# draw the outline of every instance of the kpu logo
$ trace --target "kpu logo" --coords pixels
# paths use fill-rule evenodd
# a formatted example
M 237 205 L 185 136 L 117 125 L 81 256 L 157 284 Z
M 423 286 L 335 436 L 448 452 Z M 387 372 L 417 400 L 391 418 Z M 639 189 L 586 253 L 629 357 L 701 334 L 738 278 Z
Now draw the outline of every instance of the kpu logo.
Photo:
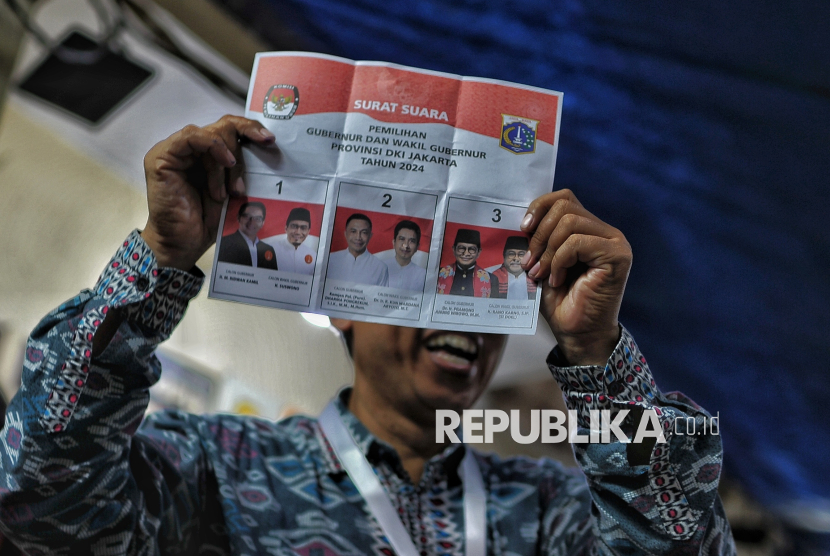
M 263 109 L 263 115 L 268 118 L 275 119 L 290 119 L 296 111 L 299 103 L 299 92 L 296 86 L 285 84 L 271 86 L 264 100 Z

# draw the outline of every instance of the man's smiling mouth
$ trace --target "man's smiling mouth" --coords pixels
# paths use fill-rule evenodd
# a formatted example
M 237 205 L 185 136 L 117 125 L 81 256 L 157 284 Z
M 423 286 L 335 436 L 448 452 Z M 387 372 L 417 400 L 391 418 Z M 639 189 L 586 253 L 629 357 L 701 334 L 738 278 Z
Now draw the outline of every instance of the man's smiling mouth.
M 478 356 L 479 349 L 475 341 L 467 336 L 455 334 L 439 334 L 429 337 L 425 343 L 425 347 L 436 358 L 440 358 L 440 362 L 446 363 L 455 368 L 469 368 Z

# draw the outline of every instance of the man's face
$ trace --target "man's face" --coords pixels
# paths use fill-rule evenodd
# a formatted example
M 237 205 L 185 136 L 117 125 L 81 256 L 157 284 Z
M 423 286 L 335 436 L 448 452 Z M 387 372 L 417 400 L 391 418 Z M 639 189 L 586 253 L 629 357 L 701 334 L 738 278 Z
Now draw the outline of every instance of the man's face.
M 338 326 L 345 322 L 352 328 L 352 352 L 355 365 L 355 385 L 364 380 L 363 386 L 369 386 L 389 404 L 421 420 L 434 421 L 436 409 L 452 409 L 458 411 L 472 406 L 490 381 L 500 360 L 507 339 L 506 335 L 430 330 L 361 322 L 336 321 Z
M 457 243 L 454 247 L 454 253 L 457 261 L 461 266 L 468 267 L 473 265 L 476 261 L 480 254 L 480 248 L 474 244 L 468 243 Z
M 522 257 L 526 254 L 526 250 L 510 249 L 504 250 L 504 261 L 503 265 L 507 270 L 509 272 L 515 276 L 519 276 L 523 271 L 521 264 Z
M 346 227 L 345 234 L 349 249 L 353 255 L 360 255 L 366 250 L 368 243 L 372 236 L 371 227 L 368 221 L 360 219 L 354 219 L 349 222 Z
M 396 255 L 397 262 L 403 266 L 404 266 L 410 262 L 412 257 L 417 250 L 418 246 L 417 235 L 415 231 L 407 228 L 402 228 L 398 233 L 393 243 Z
M 295 247 L 299 247 L 309 234 L 310 226 L 308 222 L 300 220 L 293 220 L 288 223 L 285 229 L 289 243 L 290 243 Z
M 240 231 L 250 239 L 254 240 L 264 223 L 264 214 L 260 207 L 254 206 L 248 206 L 240 216 L 239 219 L 239 225 Z

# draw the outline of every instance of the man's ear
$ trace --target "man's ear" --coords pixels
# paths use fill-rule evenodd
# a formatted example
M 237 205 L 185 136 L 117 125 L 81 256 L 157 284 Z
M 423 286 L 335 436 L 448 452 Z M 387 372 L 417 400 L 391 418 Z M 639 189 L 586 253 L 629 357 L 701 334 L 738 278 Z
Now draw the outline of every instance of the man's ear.
M 347 319 L 335 318 L 330 318 L 330 323 L 342 333 L 346 333 L 351 331 L 353 325 L 353 321 Z

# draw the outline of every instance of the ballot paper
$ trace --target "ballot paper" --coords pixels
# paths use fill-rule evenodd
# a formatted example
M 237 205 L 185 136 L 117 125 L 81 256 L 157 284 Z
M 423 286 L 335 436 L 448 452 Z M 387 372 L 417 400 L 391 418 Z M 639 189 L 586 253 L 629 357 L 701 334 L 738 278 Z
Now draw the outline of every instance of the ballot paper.
M 276 136 L 276 148 L 245 147 L 247 197 L 228 199 L 223 211 L 209 288 L 209 297 L 349 319 L 418 327 L 532 335 L 536 328 L 541 288 L 524 273 L 517 262 L 527 249 L 529 237 L 519 227 L 532 199 L 552 191 L 563 93 L 503 81 L 454 75 L 380 62 L 355 61 L 326 55 L 297 52 L 258 53 L 247 97 L 246 116 L 259 121 Z

